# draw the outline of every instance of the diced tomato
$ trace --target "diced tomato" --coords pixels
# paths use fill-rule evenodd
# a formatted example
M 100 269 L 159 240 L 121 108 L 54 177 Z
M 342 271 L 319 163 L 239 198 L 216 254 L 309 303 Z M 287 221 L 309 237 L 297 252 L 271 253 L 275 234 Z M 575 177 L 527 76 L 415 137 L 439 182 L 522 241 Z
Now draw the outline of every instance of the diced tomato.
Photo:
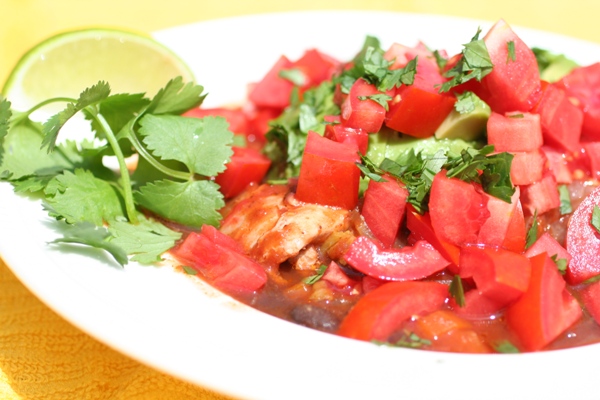
M 483 295 L 504 306 L 509 304 L 516 300 L 527 290 L 531 273 L 530 260 L 521 254 L 495 247 L 479 246 L 465 246 L 461 248 L 460 263 L 460 276 L 466 278 L 472 277 L 479 291 Z
M 595 282 L 584 288 L 581 293 L 581 298 L 586 309 L 598 324 L 600 324 L 600 280 L 599 282 Z
M 550 257 L 554 256 L 558 259 L 565 259 L 567 263 L 571 261 L 571 256 L 563 246 L 551 235 L 547 232 L 545 232 L 525 251 L 524 255 L 530 258 L 534 256 L 542 253 L 546 253 Z
M 345 126 L 357 129 L 361 129 L 369 133 L 377 133 L 382 127 L 386 112 L 385 107 L 373 100 L 363 97 L 381 94 L 375 86 L 361 78 L 356 80 L 352 86 L 348 95 L 341 106 L 341 117 L 342 121 Z
M 448 267 L 452 273 L 458 273 L 458 266 L 459 262 L 460 248 L 454 244 L 439 238 L 435 233 L 432 226 L 429 213 L 419 214 L 412 205 L 408 204 L 407 207 L 407 227 L 416 240 L 424 240 L 431 244 L 443 257 L 451 263 Z
M 484 353 L 493 353 L 492 349 L 486 344 L 484 338 L 473 329 L 458 329 L 447 332 L 445 335 L 440 336 L 435 342 L 433 348 L 438 351 L 454 352 L 459 353 L 471 353 L 475 354 Z
M 600 179 L 600 141 L 596 142 L 592 142 L 584 143 L 583 145 L 588 161 L 589 168 L 590 172 L 595 179 Z
M 600 207 L 600 187 L 598 187 L 584 199 L 571 216 L 568 226 L 566 240 L 566 249 L 572 257 L 567 267 L 566 280 L 571 284 L 578 284 L 592 277 L 600 274 L 600 234 L 592 225 L 592 214 L 595 206 Z
M 338 333 L 343 336 L 366 341 L 375 340 L 385 341 L 396 330 L 401 327 L 404 321 L 413 316 L 429 313 L 442 307 L 448 294 L 448 287 L 442 283 L 421 281 L 408 281 L 406 282 L 394 282 L 386 283 L 368 293 L 358 301 L 343 320 Z
M 583 119 L 581 137 L 581 141 L 600 141 L 600 63 L 595 63 L 588 66 L 575 68 L 558 82 L 556 84 L 565 90 L 568 97 L 576 98 L 578 107 L 583 111 Z
M 539 150 L 533 150 L 535 151 L 521 152 L 514 152 L 511 164 L 510 174 L 511 180 L 514 185 L 528 185 L 533 183 L 542 179 L 544 172 L 546 168 L 547 160 L 544 153 Z
M 372 291 L 379 287 L 388 282 L 388 281 L 381 280 L 367 275 L 365 275 L 362 279 L 361 281 L 362 285 L 362 289 L 364 293 L 367 293 Z
M 229 124 L 229 130 L 236 134 L 246 134 L 248 129 L 248 122 L 246 116 L 241 108 L 209 108 L 205 109 L 201 108 L 195 108 L 187 111 L 181 116 L 188 117 L 202 118 L 206 116 L 220 116 L 226 119 Z
M 472 329 L 472 324 L 463 318 L 448 310 L 442 310 L 444 309 L 434 311 L 426 315 L 420 317 L 416 320 L 416 324 L 421 334 L 420 337 L 431 340 L 435 340 L 435 338 L 456 329 Z
M 482 194 L 486 200 L 486 206 L 490 215 L 481 226 L 478 236 L 477 243 L 493 246 L 502 247 L 519 253 L 524 250 L 526 239 L 526 231 L 523 214 L 519 199 L 520 192 L 517 187 L 509 203 L 483 192 Z
M 453 311 L 458 315 L 468 319 L 476 320 L 482 318 L 486 318 L 499 312 L 504 308 L 504 304 L 482 294 L 481 290 L 473 289 L 465 292 L 464 297 L 465 303 L 462 307 L 457 304 L 454 298 L 450 299 L 449 304 Z
M 488 143 L 493 145 L 496 152 L 527 152 L 537 150 L 543 145 L 543 139 L 539 115 L 527 113 L 510 113 L 503 115 L 492 111 L 487 123 L 487 127 Z
M 577 150 L 581 135 L 583 120 L 583 112 L 569 100 L 565 91 L 557 85 L 542 82 L 542 96 L 539 102 L 535 106 L 532 111 L 540 115 L 542 131 L 545 143 L 563 151 L 572 152 Z
M 367 225 L 374 235 L 385 247 L 389 247 L 393 245 L 395 241 L 402 222 L 405 216 L 406 200 L 409 194 L 404 184 L 403 184 L 390 175 L 384 175 L 385 182 L 377 182 L 371 179 L 364 194 L 364 198 L 361 213 Z
M 262 146 L 266 141 L 265 135 L 270 129 L 269 123 L 271 120 L 276 118 L 281 114 L 282 110 L 277 108 L 265 107 L 256 107 L 251 102 L 243 109 L 248 122 L 246 136 L 249 143 L 256 143 Z
M 449 263 L 428 242 L 420 241 L 411 246 L 400 248 L 383 249 L 374 241 L 364 236 L 359 236 L 352 244 L 343 257 L 346 262 L 357 270 L 367 275 L 383 280 L 391 280 L 400 281 L 421 279 L 443 270 Z
M 358 128 L 352 128 L 340 123 L 335 123 L 326 125 L 324 135 L 327 138 L 337 142 L 346 143 L 352 143 L 356 145 L 361 154 L 367 154 L 369 137 L 365 130 Z
M 310 131 L 308 135 L 297 185 L 296 198 L 300 201 L 350 209 L 356 208 L 358 201 L 358 195 L 360 176 L 360 171 L 356 165 L 359 160 L 358 149 L 355 145 L 335 142 L 321 136 L 317 132 Z
M 292 82 L 284 78 L 279 75 L 281 71 L 292 68 L 293 64 L 287 57 L 281 56 L 262 79 L 253 87 L 248 96 L 250 101 L 255 105 L 259 107 L 269 107 L 278 109 L 282 109 L 290 104 L 290 96 L 294 86 Z
M 488 219 L 490 215 L 486 202 L 487 198 L 482 195 L 482 191 L 477 189 L 475 185 L 455 178 L 447 178 L 445 169 L 434 176 L 431 189 L 429 206 L 432 226 L 438 238 L 458 246 L 469 243 L 477 244 L 479 231 L 483 223 Z
M 537 210 L 537 214 L 540 215 L 545 213 L 560 206 L 560 198 L 556 181 L 554 175 L 548 171 L 546 171 L 541 180 L 532 184 L 521 186 L 521 201 L 523 208 L 529 215 L 533 215 Z
M 343 271 L 340 267 L 335 261 L 331 261 L 323 276 L 323 280 L 328 282 L 339 289 L 342 289 L 351 285 L 357 284 L 356 282 L 348 277 Z
M 265 176 L 271 164 L 270 159 L 254 148 L 244 147 L 232 146 L 233 154 L 230 161 L 226 166 L 226 170 L 215 177 L 215 182 L 219 184 L 221 193 L 227 198 L 231 198 L 236 196 L 253 183 L 261 183 Z
M 547 160 L 548 165 L 548 169 L 552 172 L 558 184 L 568 184 L 572 182 L 572 175 L 567 161 L 563 153 L 549 146 L 542 146 L 541 150 L 545 156 Z
M 555 264 L 546 253 L 531 257 L 531 280 L 526 292 L 515 302 L 509 306 L 506 312 L 506 319 L 508 325 L 518 337 L 524 349 L 528 351 L 534 351 L 542 349 L 554 340 L 563 332 L 581 318 L 583 312 L 576 299 L 566 290 L 565 283 Z
M 332 57 L 323 53 L 316 49 L 309 49 L 296 61 L 293 64 L 292 68 L 299 69 L 306 75 L 307 79 L 305 86 L 311 87 L 317 85 L 331 77 L 333 73 L 337 71 L 341 63 Z
M 253 292 L 263 287 L 267 280 L 267 275 L 263 267 L 248 257 L 241 251 L 241 247 L 232 239 L 212 227 L 205 225 L 200 233 L 194 232 L 190 233 L 182 243 L 172 251 L 174 255 L 180 262 L 189 263 L 191 267 L 202 273 L 215 287 L 231 294 Z
M 388 111 L 385 118 L 385 124 L 390 128 L 402 133 L 419 138 L 431 137 L 453 108 L 456 101 L 456 97 L 447 93 L 439 93 L 439 89 L 429 82 L 421 83 L 415 77 L 415 83 L 411 85 L 404 85 L 397 90 L 397 93 L 390 103 Z
M 474 84 L 470 87 L 483 101 L 487 103 L 494 112 L 502 114 L 513 111 L 527 112 L 538 102 L 541 93 L 539 69 L 535 56 L 530 48 L 521 40 L 504 20 L 499 20 L 488 32 L 483 39 L 485 43 L 493 65 L 492 71 L 482 79 L 479 85 Z M 509 52 L 509 45 L 512 41 L 514 48 L 514 57 Z

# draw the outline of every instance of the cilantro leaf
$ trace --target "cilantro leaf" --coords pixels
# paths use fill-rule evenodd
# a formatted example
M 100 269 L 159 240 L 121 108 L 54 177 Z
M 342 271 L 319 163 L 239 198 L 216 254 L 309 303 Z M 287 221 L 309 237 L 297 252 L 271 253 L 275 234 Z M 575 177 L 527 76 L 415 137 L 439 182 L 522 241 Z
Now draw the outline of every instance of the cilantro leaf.
M 176 241 L 181 238 L 181 233 L 172 230 L 153 219 L 140 216 L 138 224 L 134 225 L 123 219 L 117 219 L 111 222 L 108 228 L 108 232 L 112 235 L 110 242 L 125 250 L 126 253 L 132 256 L 131 260 L 139 262 L 143 264 L 150 264 L 161 260 L 161 255 L 174 246 Z
M 119 132 L 133 118 L 150 103 L 150 100 L 144 97 L 144 94 L 135 94 L 121 93 L 109 96 L 100 103 L 99 102 L 98 113 L 104 117 L 113 132 Z M 101 132 L 102 130 L 95 120 L 92 120 L 92 127 L 95 132 Z M 91 116 L 87 115 L 88 119 Z
M 493 70 L 493 65 L 485 43 L 479 36 L 481 29 L 479 29 L 469 43 L 465 44 L 462 52 L 462 56 L 459 61 L 455 66 L 445 73 L 446 77 L 450 78 L 448 81 L 441 85 L 440 92 L 447 92 L 452 88 L 473 79 L 477 79 L 479 81 Z
M 527 249 L 533 245 L 537 240 L 538 236 L 538 232 L 539 222 L 537 216 L 537 210 L 536 210 L 533 215 L 531 225 L 527 232 L 526 237 L 526 246 L 525 248 Z
M 117 217 L 125 215 L 121 197 L 115 187 L 108 182 L 97 178 L 90 172 L 82 169 L 77 169 L 73 172 L 66 171 L 52 179 L 45 188 L 46 199 L 45 206 L 53 218 L 64 219 L 70 224 L 87 221 L 101 227 L 104 222 L 112 220 Z
M 468 114 L 485 105 L 485 103 L 476 95 L 473 92 L 467 91 L 457 95 L 457 101 L 454 106 L 455 110 L 461 114 Z
M 453 278 L 449 287 L 449 292 L 451 296 L 459 307 L 464 307 L 465 303 L 465 298 L 464 291 L 461 278 L 459 275 L 455 275 Z
M 78 112 L 89 106 L 93 105 L 102 100 L 106 99 L 110 93 L 110 87 L 107 82 L 100 81 L 95 85 L 82 91 L 79 97 L 75 103 L 68 103 L 65 109 L 51 117 L 43 126 L 43 130 L 44 138 L 42 142 L 42 148 L 47 147 L 49 153 L 54 150 L 59 132 L 66 122 L 69 120 Z
M 199 106 L 207 95 L 202 93 L 204 89 L 203 86 L 197 85 L 192 82 L 185 84 L 180 76 L 169 81 L 153 98 L 146 111 L 147 113 L 151 113 L 156 115 L 167 114 L 180 114 L 192 108 Z
M 559 185 L 558 187 L 560 202 L 560 208 L 559 206 L 560 214 L 563 215 L 569 214 L 573 212 L 570 196 L 569 190 L 567 185 Z
M 370 100 L 375 102 L 383 107 L 387 112 L 389 109 L 388 101 L 392 100 L 392 97 L 383 93 L 379 93 L 377 94 L 366 96 L 358 96 L 358 99 L 363 101 L 368 100 Z
M 405 330 L 400 338 L 396 341 L 392 343 L 389 342 L 373 341 L 375 344 L 395 347 L 412 348 L 421 348 L 424 346 L 430 346 L 432 341 L 419 337 L 416 333 L 407 331 Z
M 600 207 L 597 205 L 595 205 L 592 212 L 591 224 L 595 229 L 599 234 L 600 232 Z
M 505 340 L 498 343 L 494 346 L 494 350 L 498 352 L 499 353 L 511 354 L 512 353 L 520 353 L 519 349 L 513 344 L 509 341 Z
M 568 261 L 567 259 L 561 258 L 559 259 L 557 254 L 555 254 L 551 256 L 552 261 L 556 264 L 558 271 L 563 275 L 565 274 L 567 269 Z
M 305 278 L 302 282 L 308 285 L 312 285 L 321 279 L 324 275 L 328 267 L 327 265 L 323 264 L 322 263 L 317 269 L 314 274 L 310 276 Z
M 230 146 L 233 141 L 233 134 L 228 128 L 228 124 L 224 118 L 220 117 L 191 118 L 169 115 L 157 115 L 147 114 L 141 119 L 139 132 L 143 137 L 143 141 L 154 154 L 166 160 L 176 160 L 184 163 L 191 172 L 207 176 L 214 176 L 225 170 L 225 165 L 229 160 L 233 152 Z
M 140 205 L 157 214 L 167 219 L 188 226 L 198 228 L 205 224 L 216 226 L 221 219 L 221 215 L 217 210 L 225 206 L 223 196 L 219 191 L 219 186 L 211 181 L 189 181 L 181 183 L 169 180 L 162 180 L 147 184 L 135 193 L 135 198 Z
M 118 263 L 122 266 L 126 265 L 128 262 L 127 254 L 121 247 L 111 241 L 111 236 L 105 228 L 96 226 L 90 223 L 83 222 L 70 225 L 68 225 L 63 238 L 59 238 L 50 243 L 57 244 L 78 244 L 85 245 L 104 250 L 111 254 Z
M 307 82 L 308 78 L 305 73 L 301 70 L 296 68 L 286 69 L 279 71 L 279 76 L 291 82 L 297 86 L 304 86 Z
M 9 121 L 12 115 L 11 109 L 10 108 L 11 104 L 8 100 L 3 98 L 0 95 L 0 144 L 2 143 L 2 139 L 7 135 L 9 127 Z M 1 152 L 0 154 L 0 161 L 1 159 Z
M 512 41 L 507 42 L 507 58 L 506 62 L 507 64 L 512 61 L 513 62 L 517 61 L 516 60 L 515 48 L 515 44 L 514 41 L 510 40 Z

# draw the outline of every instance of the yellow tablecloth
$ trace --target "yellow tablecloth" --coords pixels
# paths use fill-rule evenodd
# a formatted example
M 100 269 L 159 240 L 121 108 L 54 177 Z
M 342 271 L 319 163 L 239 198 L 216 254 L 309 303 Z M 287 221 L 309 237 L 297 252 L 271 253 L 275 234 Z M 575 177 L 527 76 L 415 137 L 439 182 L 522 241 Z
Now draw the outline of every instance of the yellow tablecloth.
M 97 25 L 123 27 L 149 32 L 185 23 L 242 14 L 307 9 L 373 9 L 443 14 L 490 20 L 505 19 L 511 24 L 527 26 L 600 42 L 600 30 L 596 28 L 600 5 L 596 0 L 549 1 L 535 0 L 505 0 L 501 2 L 456 0 L 291 0 L 245 1 L 171 0 L 167 2 L 148 0 L 104 0 L 100 2 L 88 0 L 0 0 L 0 84 L 4 81 L 13 65 L 28 48 L 50 35 L 68 29 Z M 77 329 L 45 306 L 18 281 L 0 259 L 0 399 L 162 399 L 221 399 L 225 396 L 186 383 L 145 366 L 111 349 Z

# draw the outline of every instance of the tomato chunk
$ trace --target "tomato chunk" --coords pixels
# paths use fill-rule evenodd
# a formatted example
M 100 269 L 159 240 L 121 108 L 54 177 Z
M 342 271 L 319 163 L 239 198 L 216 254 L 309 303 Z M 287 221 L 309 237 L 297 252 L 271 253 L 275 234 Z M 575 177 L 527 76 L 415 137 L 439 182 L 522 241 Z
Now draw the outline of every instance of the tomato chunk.
M 393 332 L 402 326 L 403 322 L 414 315 L 422 315 L 441 308 L 445 301 L 448 294 L 448 287 L 442 283 L 419 281 L 409 281 L 405 282 L 394 282 L 386 283 L 368 293 L 356 303 L 342 322 L 338 333 L 343 336 L 366 341 L 375 340 L 385 341 Z
M 192 232 L 186 238 L 173 252 L 174 256 L 182 262 L 189 263 L 190 266 L 206 276 L 215 287 L 227 293 L 246 293 L 255 291 L 263 287 L 267 280 L 267 275 L 263 267 L 248 257 L 243 253 L 240 245 L 235 241 L 211 226 L 205 224 L 200 233 Z
M 366 97 L 382 93 L 374 86 L 361 78 L 356 80 L 352 86 L 348 95 L 341 106 L 341 119 L 345 126 L 357 129 L 361 129 L 369 133 L 375 133 L 380 130 L 384 120 L 386 112 L 384 106 Z
M 350 266 L 370 276 L 383 280 L 394 280 L 398 281 L 422 279 L 444 269 L 449 263 L 428 242 L 420 241 L 411 246 L 400 248 L 383 249 L 372 240 L 361 235 L 352 244 L 343 257 Z
M 524 349 L 528 351 L 541 350 L 582 317 L 582 311 L 578 302 L 566 289 L 564 280 L 558 271 L 556 265 L 546 253 L 531 257 L 531 279 L 526 292 L 515 302 L 508 307 L 506 314 L 506 319 L 509 326 L 518 337 Z
M 226 166 L 226 170 L 220 174 L 215 178 L 215 182 L 220 185 L 220 189 L 225 198 L 231 198 L 236 196 L 253 183 L 261 183 L 267 172 L 271 164 L 271 160 L 254 148 L 233 146 L 233 154 L 230 161 Z
M 358 195 L 360 176 L 360 171 L 355 163 L 359 161 L 358 148 L 353 144 L 335 142 L 321 136 L 317 132 L 310 131 L 307 139 L 296 192 L 296 198 L 300 201 L 350 209 L 356 208 L 358 201 Z
M 517 187 L 509 203 L 504 201 L 486 193 L 482 193 L 490 216 L 484 221 L 479 230 L 477 243 L 493 246 L 502 247 L 519 253 L 524 250 L 526 241 L 526 230 L 523 213 L 519 199 L 520 195 L 520 191 Z
M 287 57 L 281 56 L 262 79 L 254 85 L 249 94 L 249 100 L 258 107 L 268 107 L 282 109 L 290 104 L 290 97 L 293 87 L 293 83 L 279 75 L 281 71 L 292 68 L 293 64 Z
M 371 180 L 364 195 L 364 200 L 361 213 L 367 225 L 376 237 L 385 247 L 389 247 L 393 245 L 405 215 L 406 200 L 409 194 L 405 186 L 390 175 L 384 175 L 385 182 L 378 182 Z
M 584 199 L 574 212 L 569 221 L 566 239 L 566 248 L 568 252 L 572 257 L 568 265 L 565 279 L 571 284 L 578 284 L 596 275 L 600 274 L 600 235 L 592 225 L 592 213 L 595 206 L 600 207 L 600 187 L 598 187 Z
M 487 127 L 488 143 L 494 145 L 497 152 L 525 152 L 537 150 L 542 146 L 543 142 L 542 132 L 540 120 L 540 116 L 536 114 L 526 113 L 511 113 L 504 115 L 498 113 L 492 112 L 488 120 Z
M 490 215 L 485 198 L 474 185 L 455 178 L 447 178 L 445 169 L 434 176 L 431 190 L 429 207 L 432 225 L 437 236 L 443 240 L 458 246 L 468 243 L 474 244 L 478 242 L 478 236 L 480 228 Z

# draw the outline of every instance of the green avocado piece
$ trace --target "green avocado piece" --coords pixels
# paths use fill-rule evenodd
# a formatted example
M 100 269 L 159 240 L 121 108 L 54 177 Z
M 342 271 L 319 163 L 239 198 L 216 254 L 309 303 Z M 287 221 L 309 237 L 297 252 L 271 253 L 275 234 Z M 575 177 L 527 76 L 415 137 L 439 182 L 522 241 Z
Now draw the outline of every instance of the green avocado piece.
M 579 65 L 572 60 L 569 59 L 563 55 L 557 55 L 552 61 L 540 74 L 540 78 L 548 82 L 556 82 L 569 73 Z
M 490 107 L 473 93 L 468 92 L 458 97 L 459 99 L 455 107 L 438 128 L 434 134 L 437 139 L 461 139 L 467 141 L 477 140 L 485 131 L 486 124 L 491 112 Z

